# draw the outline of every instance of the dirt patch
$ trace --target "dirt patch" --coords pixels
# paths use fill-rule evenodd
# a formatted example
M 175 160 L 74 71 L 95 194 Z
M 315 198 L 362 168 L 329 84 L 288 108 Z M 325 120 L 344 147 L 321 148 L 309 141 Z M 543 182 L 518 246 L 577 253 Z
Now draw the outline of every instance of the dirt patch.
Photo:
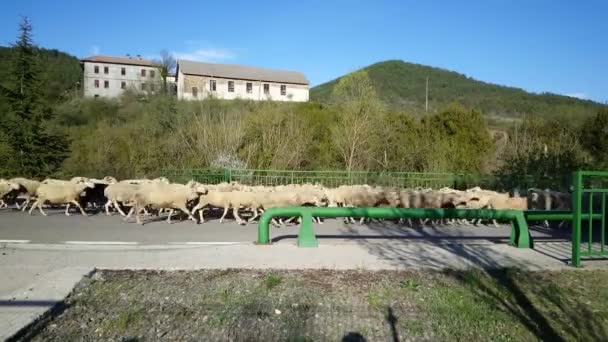
M 294 271 L 216 270 L 162 272 L 146 271 L 100 271 L 77 287 L 64 303 L 66 309 L 52 318 L 30 328 L 34 341 L 98 340 L 111 341 L 165 340 L 248 341 L 340 341 L 415 340 L 608 340 L 608 293 L 605 289 L 608 279 L 607 271 L 526 272 L 508 269 L 493 272 L 473 271 L 462 272 L 334 271 L 324 270 Z

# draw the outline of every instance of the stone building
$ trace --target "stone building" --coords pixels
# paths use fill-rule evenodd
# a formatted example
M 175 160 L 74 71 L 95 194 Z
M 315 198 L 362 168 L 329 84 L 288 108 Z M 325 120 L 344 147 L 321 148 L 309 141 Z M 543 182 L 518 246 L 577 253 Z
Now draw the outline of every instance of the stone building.
M 156 65 L 151 61 L 144 59 L 139 56 L 133 57 L 127 55 L 126 57 L 101 56 L 93 56 L 81 60 L 81 64 L 83 68 L 83 84 L 84 96 L 89 97 L 118 97 L 127 89 L 131 89 L 145 93 L 157 91 L 161 84 L 161 80 L 160 73 Z
M 275 70 L 249 66 L 207 63 L 184 60 L 177 60 L 177 96 L 181 99 L 194 100 L 212 97 L 223 99 L 242 99 L 305 102 L 309 100 L 309 82 L 302 73 L 293 71 Z

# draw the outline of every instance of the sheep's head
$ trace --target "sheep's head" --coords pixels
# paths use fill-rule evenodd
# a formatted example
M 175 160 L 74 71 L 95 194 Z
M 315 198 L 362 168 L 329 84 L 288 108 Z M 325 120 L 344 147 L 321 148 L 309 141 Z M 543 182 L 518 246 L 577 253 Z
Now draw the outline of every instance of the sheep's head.
M 105 176 L 102 180 L 107 183 L 112 184 L 114 184 L 118 182 L 117 179 L 111 176 Z
M 80 184 L 84 183 L 89 182 L 89 179 L 85 177 L 72 177 L 74 178 L 70 179 L 70 182 L 78 184 Z
M 169 182 L 168 178 L 164 177 L 160 177 L 153 179 L 153 182 L 157 182 L 161 183 L 170 184 L 170 180 Z

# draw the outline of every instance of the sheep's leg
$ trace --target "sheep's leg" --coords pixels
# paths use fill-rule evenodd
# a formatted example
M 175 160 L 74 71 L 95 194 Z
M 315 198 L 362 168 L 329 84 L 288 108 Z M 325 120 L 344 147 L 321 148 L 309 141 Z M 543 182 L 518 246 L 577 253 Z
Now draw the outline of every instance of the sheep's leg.
M 105 210 L 107 216 L 111 216 L 110 209 L 109 211 L 111 204 L 112 206 L 112 201 L 110 200 L 108 200 L 104 206 Z
M 272 218 L 271 221 L 272 224 L 277 227 L 280 227 L 280 224 L 277 222 L 275 218 Z
M 37 206 L 38 202 L 38 200 L 36 200 L 32 206 L 29 211 L 29 215 L 33 214 L 32 213 L 32 210 Z
M 188 215 L 189 219 L 196 223 L 197 223 L 196 219 L 188 209 L 188 208 L 184 206 L 185 207 L 180 207 L 179 209 L 183 212 Z M 171 209 L 172 211 L 174 210 L 172 209 Z
M 67 203 L 66 205 L 65 214 L 66 216 L 70 216 L 69 211 L 70 203 Z
M 16 203 L 17 208 L 24 212 L 27 208 L 27 207 L 30 203 L 30 198 L 28 197 L 26 197 L 26 199 L 23 205 L 19 208 L 18 203 Z
M 112 202 L 117 211 L 124 217 L 125 215 L 126 217 L 126 215 L 122 209 L 121 208 L 120 204 L 115 200 Z
M 236 220 L 238 224 L 243 224 L 246 222 L 239 216 L 238 211 L 238 206 L 234 206 L 233 209 L 233 215 Z
M 229 209 L 229 206 L 226 206 L 225 205 L 223 214 L 220 219 L 220 223 L 223 223 L 223 221 Z
M 170 208 L 167 220 L 167 223 L 169 224 L 173 223 L 171 221 L 172 214 L 173 216 L 174 211 L 175 210 L 171 209 Z
M 140 209 L 139 205 L 135 205 L 137 206 L 132 207 L 129 213 L 129 215 L 133 212 L 135 212 L 136 219 L 136 223 L 142 225 L 143 225 L 143 221 L 142 221 L 140 216 L 141 212 L 141 207 Z
M 135 210 L 135 207 L 131 207 L 131 208 L 128 213 L 124 219 L 125 220 L 129 219 L 131 215 L 132 215 Z
M 21 210 L 21 207 L 16 199 L 15 200 L 15 205 L 17 209 L 17 210 Z M 6 206 L 8 206 L 7 204 Z
M 80 209 L 82 215 L 84 216 L 88 216 L 82 207 L 78 202 L 79 201 L 73 200 L 70 202 L 74 204 Z M 68 205 L 69 207 L 69 202 Z M 66 210 L 67 212 L 67 207 Z
M 255 207 L 253 210 L 253 215 L 248 221 L 247 219 L 247 223 L 251 222 L 256 218 L 259 216 L 258 210 Z
M 5 200 L 0 199 L 0 209 L 7 207 L 7 204 L 3 201 Z

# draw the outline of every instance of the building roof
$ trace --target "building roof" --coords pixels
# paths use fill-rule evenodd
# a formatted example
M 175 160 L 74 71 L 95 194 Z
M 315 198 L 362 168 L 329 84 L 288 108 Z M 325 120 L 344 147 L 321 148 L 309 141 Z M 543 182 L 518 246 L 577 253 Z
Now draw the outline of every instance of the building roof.
M 294 71 L 276 70 L 249 66 L 229 64 L 219 64 L 199 62 L 185 60 L 178 60 L 178 69 L 185 74 L 206 76 L 227 78 L 260 81 L 264 81 L 281 83 L 302 84 L 310 84 L 303 73 Z
M 98 56 L 93 56 L 85 58 L 80 61 L 85 62 L 93 62 L 106 63 L 117 64 L 134 65 L 155 67 L 158 65 L 153 62 L 139 57 L 124 57 L 106 56 L 96 55 Z

